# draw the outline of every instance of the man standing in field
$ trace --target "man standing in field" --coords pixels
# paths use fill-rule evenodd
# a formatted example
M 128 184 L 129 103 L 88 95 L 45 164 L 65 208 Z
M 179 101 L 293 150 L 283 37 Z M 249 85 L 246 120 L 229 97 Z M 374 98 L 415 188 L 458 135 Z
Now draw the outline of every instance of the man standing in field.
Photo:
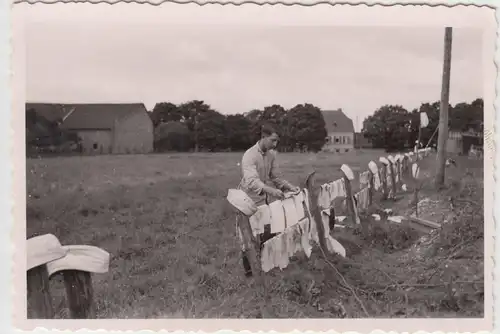
M 297 192 L 301 189 L 293 185 L 279 176 L 276 160 L 276 153 L 275 149 L 279 141 L 279 135 L 275 128 L 268 124 L 261 127 L 261 137 L 259 141 L 245 152 L 243 156 L 241 165 L 243 176 L 239 186 L 255 203 L 258 206 L 268 204 L 277 199 L 283 199 L 285 191 Z M 247 276 L 251 276 L 251 272 L 249 262 L 244 247 L 244 243 L 241 242 L 242 248 L 243 263 Z M 265 226 L 265 230 L 263 235 L 261 235 L 261 245 L 266 241 L 275 236 L 270 231 L 269 226 Z M 237 228 L 240 239 L 242 241 L 242 236 L 238 224 Z

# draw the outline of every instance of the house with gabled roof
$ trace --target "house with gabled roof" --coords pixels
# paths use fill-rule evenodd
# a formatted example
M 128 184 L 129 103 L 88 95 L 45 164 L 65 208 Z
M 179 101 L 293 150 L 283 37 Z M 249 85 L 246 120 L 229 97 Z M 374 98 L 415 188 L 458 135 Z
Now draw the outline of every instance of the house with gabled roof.
M 335 110 L 328 110 L 322 111 L 323 116 L 327 133 L 326 143 L 323 148 L 324 151 L 339 153 L 345 153 L 354 150 L 354 128 L 353 121 L 340 109 Z
M 120 154 L 149 153 L 153 151 L 153 124 L 143 103 L 114 104 L 110 103 L 102 104 L 66 104 L 44 103 L 26 103 L 26 111 L 33 112 L 51 122 L 57 124 L 59 128 L 77 134 L 80 140 L 80 152 L 86 154 Z

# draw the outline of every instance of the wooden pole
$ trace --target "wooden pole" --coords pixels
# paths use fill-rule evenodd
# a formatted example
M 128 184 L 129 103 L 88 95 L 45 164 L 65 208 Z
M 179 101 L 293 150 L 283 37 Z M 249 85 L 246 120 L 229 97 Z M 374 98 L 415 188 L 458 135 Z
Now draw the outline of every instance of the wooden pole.
M 435 182 L 435 186 L 439 188 L 444 185 L 445 177 L 446 147 L 446 143 L 448 136 L 448 116 L 449 94 L 450 83 L 451 61 L 452 39 L 452 27 L 445 27 L 444 46 L 444 57 L 442 79 L 442 85 L 440 109 L 438 140 L 437 165 L 436 177 Z
M 418 162 L 420 155 L 419 151 L 420 149 L 421 132 L 422 129 L 421 124 L 420 122 L 419 124 L 419 128 L 418 137 L 416 145 L 417 161 Z
M 326 242 L 326 238 L 325 231 L 324 227 L 322 223 L 321 211 L 317 201 L 318 197 L 318 193 L 314 186 L 314 176 L 315 172 L 311 172 L 307 177 L 305 182 L 305 186 L 309 194 L 308 198 L 310 210 L 313 217 L 309 218 L 313 220 L 311 223 L 315 223 L 317 228 L 320 247 L 326 255 L 328 250 Z
M 50 283 L 46 265 L 40 265 L 27 271 L 27 285 L 28 319 L 54 319 L 54 310 L 52 304 L 52 300 L 50 292 Z
M 396 181 L 396 177 L 395 172 L 394 165 L 391 160 L 390 162 L 389 160 L 389 166 L 391 173 L 392 192 L 392 197 L 395 198 L 396 196 L 397 186 Z
M 404 157 L 402 158 L 400 158 L 398 162 L 398 169 L 399 177 L 399 181 L 402 185 L 403 181 L 404 167 Z
M 352 187 L 350 181 L 344 173 L 343 179 L 344 179 L 346 194 L 346 198 L 348 209 L 352 218 L 354 223 L 356 224 L 360 224 L 360 220 L 358 215 L 357 208 L 354 202 L 354 195 L 352 189 Z
M 395 162 L 396 176 L 396 181 L 398 184 L 401 183 L 401 164 L 399 160 L 399 159 Z
M 383 168 L 380 169 L 382 188 L 383 186 L 383 198 L 384 200 L 388 199 L 388 194 L 387 177 L 387 173 L 388 165 L 383 164 Z
M 409 157 L 405 155 L 404 158 L 403 172 L 405 179 L 406 180 L 412 179 L 411 178 L 411 172 L 410 163 L 410 159 Z
M 419 195 L 419 186 L 417 182 L 416 185 L 414 192 L 414 196 L 415 210 L 415 216 L 418 217 L 419 213 L 418 213 Z
M 374 181 L 375 175 L 370 170 L 369 185 L 369 202 L 368 204 L 370 207 L 373 203 L 373 198 L 375 191 L 374 187 L 375 182 Z
M 267 285 L 262 269 L 261 260 L 260 241 L 256 238 L 253 235 L 249 218 L 240 212 L 238 212 L 237 217 L 246 251 L 249 261 L 252 275 L 255 275 L 255 279 L 258 287 L 260 287 L 259 292 L 261 300 L 265 302 L 260 307 L 261 314 L 263 318 L 270 318 L 271 316 L 267 307 L 269 300 Z
M 92 319 L 96 318 L 95 309 L 93 303 L 93 291 L 91 273 L 77 270 L 64 270 L 63 274 L 66 292 L 68 304 L 70 312 L 70 317 L 73 319 Z
M 262 279 L 262 269 L 260 259 L 260 246 L 258 241 L 253 235 L 251 227 L 249 218 L 240 212 L 238 212 L 237 215 L 238 222 L 242 234 L 244 246 L 247 253 L 250 264 L 251 270 L 253 275 L 256 275 L 257 279 Z

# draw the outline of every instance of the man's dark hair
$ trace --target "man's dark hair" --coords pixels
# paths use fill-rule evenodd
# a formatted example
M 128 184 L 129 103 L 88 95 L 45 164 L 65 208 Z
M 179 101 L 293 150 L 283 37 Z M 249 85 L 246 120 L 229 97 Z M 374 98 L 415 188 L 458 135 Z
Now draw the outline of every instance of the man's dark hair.
M 264 136 L 270 136 L 275 133 L 279 136 L 279 134 L 275 127 L 271 124 L 270 123 L 266 123 L 262 125 L 261 130 L 261 135 Z

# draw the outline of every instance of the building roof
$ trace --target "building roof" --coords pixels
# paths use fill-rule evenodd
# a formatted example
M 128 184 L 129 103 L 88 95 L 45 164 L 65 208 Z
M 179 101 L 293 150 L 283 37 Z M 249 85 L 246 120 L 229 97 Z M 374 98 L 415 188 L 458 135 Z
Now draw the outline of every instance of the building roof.
M 26 103 L 26 111 L 33 109 L 37 115 L 42 116 L 46 119 L 52 122 L 55 122 L 62 118 L 64 114 L 64 108 L 62 104 L 39 103 Z
M 322 111 L 326 129 L 328 133 L 335 132 L 354 132 L 354 128 L 353 121 L 340 109 L 335 110 L 328 110 Z
M 61 104 L 39 103 L 26 103 L 26 110 L 33 108 L 36 113 L 51 121 L 58 121 L 62 123 L 60 127 L 63 129 L 74 130 L 87 130 L 91 129 L 98 130 L 109 130 L 114 128 L 114 121 L 130 116 L 136 113 L 147 113 L 144 103 L 114 104 Z

